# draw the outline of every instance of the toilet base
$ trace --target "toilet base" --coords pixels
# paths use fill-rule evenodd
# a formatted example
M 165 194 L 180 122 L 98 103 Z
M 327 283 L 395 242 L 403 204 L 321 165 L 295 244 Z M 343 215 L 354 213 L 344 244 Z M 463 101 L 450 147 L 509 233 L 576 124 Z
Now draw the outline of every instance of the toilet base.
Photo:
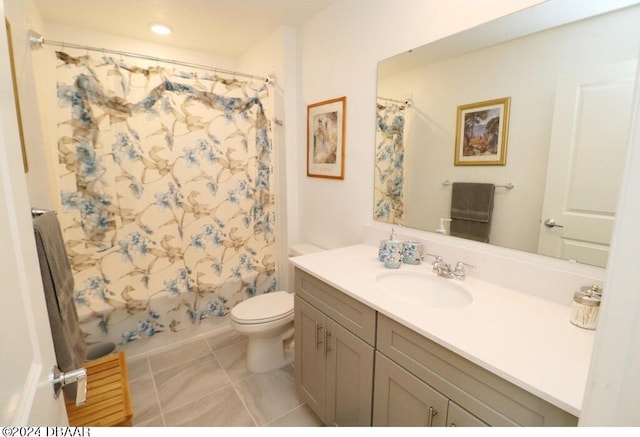
M 293 362 L 294 355 L 293 350 L 293 328 L 279 336 L 271 337 L 249 336 L 248 340 L 246 362 L 247 369 L 253 373 L 262 373 L 278 369 L 287 365 Z

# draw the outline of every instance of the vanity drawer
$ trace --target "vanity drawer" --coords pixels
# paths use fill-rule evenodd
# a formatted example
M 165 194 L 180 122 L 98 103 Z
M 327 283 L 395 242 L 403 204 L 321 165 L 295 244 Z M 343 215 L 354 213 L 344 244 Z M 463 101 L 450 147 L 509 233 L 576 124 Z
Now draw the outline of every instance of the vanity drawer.
M 560 409 L 469 361 L 402 325 L 379 313 L 378 320 L 377 349 L 385 355 L 471 413 L 492 426 L 576 426 L 578 418 Z
M 295 286 L 296 294 L 301 297 L 335 321 L 359 337 L 371 346 L 375 346 L 376 324 L 376 311 L 342 292 L 328 285 L 302 270 L 295 269 Z

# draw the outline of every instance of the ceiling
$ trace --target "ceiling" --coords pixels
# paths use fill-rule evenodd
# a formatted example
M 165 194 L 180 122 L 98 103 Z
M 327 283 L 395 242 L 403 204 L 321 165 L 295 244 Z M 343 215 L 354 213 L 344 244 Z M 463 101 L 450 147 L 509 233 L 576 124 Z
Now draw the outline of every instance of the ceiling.
M 282 25 L 297 27 L 329 5 L 333 0 L 170 0 L 31 0 L 37 5 L 45 25 L 51 23 L 84 28 L 131 38 L 235 58 L 239 57 Z M 150 32 L 149 24 L 159 22 L 172 27 L 172 35 L 161 37 Z M 44 34 L 45 43 L 48 37 Z

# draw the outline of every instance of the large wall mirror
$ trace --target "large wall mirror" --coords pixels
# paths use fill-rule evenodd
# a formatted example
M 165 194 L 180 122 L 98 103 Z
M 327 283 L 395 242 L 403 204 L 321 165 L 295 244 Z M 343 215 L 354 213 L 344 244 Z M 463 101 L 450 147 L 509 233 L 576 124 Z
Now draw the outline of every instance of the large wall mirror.
M 547 2 L 379 62 L 377 96 L 374 220 L 435 232 L 440 227 L 441 219 L 449 219 L 452 211 L 453 182 L 494 184 L 489 244 L 605 267 L 630 132 L 632 102 L 640 47 L 640 1 L 590 2 L 592 10 L 569 5 L 568 2 Z M 503 145 L 506 153 L 502 160 L 485 161 L 471 157 L 470 162 L 455 162 L 456 136 L 462 136 L 460 125 L 460 108 L 477 108 L 478 124 L 484 124 L 477 136 L 490 142 L 490 124 L 487 116 L 494 109 L 483 107 L 483 102 L 499 101 L 510 103 L 506 114 L 503 107 L 500 120 L 508 129 L 504 129 Z M 446 233 L 450 233 L 449 222 L 444 220 Z

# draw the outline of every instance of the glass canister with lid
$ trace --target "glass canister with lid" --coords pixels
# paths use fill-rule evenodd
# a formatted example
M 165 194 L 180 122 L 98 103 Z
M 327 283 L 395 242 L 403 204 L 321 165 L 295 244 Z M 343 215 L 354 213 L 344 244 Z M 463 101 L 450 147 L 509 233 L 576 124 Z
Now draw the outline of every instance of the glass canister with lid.
M 594 284 L 595 285 L 581 287 L 580 291 L 574 292 L 570 321 L 573 324 L 579 327 L 592 330 L 596 328 L 598 314 L 600 306 L 602 294 L 602 290 L 599 286 Z

